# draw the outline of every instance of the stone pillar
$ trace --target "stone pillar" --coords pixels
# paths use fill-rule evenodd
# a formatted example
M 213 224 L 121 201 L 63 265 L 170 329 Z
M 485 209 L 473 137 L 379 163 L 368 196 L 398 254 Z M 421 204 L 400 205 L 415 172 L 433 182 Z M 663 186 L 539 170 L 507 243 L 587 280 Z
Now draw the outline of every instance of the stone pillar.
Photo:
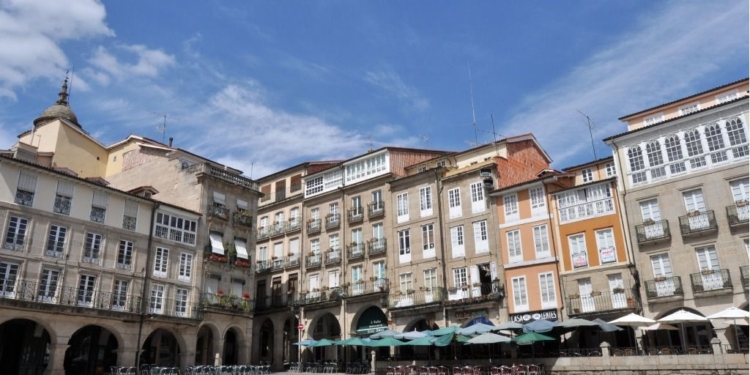
M 717 355 L 722 353 L 722 344 L 721 340 L 715 337 L 711 339 L 711 345 L 714 355 Z
M 49 362 L 44 374 L 47 375 L 65 375 L 64 362 L 66 350 L 67 350 L 69 346 L 67 343 L 69 338 L 65 337 L 66 338 L 58 338 L 58 343 L 50 343 L 50 357 Z
M 271 355 L 272 361 L 272 371 L 283 371 L 283 348 L 284 338 L 283 336 L 284 332 L 283 328 L 281 329 L 275 329 L 274 333 L 273 346 Z
M 371 373 L 374 374 L 376 373 L 376 358 L 377 358 L 376 354 L 376 350 L 372 349 L 371 352 Z
M 634 327 L 635 328 L 631 328 L 634 330 L 635 341 L 636 347 L 637 350 L 642 351 L 644 350 L 643 340 L 644 338 L 644 334 L 642 330 Z
M 222 337 L 223 338 L 218 338 L 214 340 L 213 345 L 213 355 L 214 359 L 217 355 L 221 358 L 223 364 L 224 344 L 224 338 Z
M 136 348 L 130 347 L 119 347 L 117 350 L 117 362 L 118 366 L 128 367 L 135 366 L 136 360 Z M 106 369 L 107 371 L 110 369 Z
M 602 364 L 605 366 L 610 366 L 611 346 L 608 342 L 605 341 L 600 344 L 600 348 L 602 355 Z

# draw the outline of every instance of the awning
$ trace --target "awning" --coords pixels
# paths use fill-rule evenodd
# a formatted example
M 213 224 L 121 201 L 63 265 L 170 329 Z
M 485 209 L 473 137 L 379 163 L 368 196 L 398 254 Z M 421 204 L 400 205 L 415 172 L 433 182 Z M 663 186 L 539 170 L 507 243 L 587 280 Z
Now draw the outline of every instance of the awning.
M 211 233 L 209 237 L 210 237 L 210 240 L 212 249 L 212 253 L 218 254 L 220 255 L 224 255 L 224 250 L 221 237 L 219 234 Z
M 213 199 L 214 203 L 219 203 L 217 204 L 225 205 L 225 197 L 224 195 L 217 192 L 214 192 L 213 195 Z
M 367 335 L 387 330 L 388 329 L 387 322 L 387 318 L 383 311 L 375 306 L 372 306 L 364 311 L 360 317 L 357 323 L 356 331 L 358 334 Z
M 238 258 L 243 259 L 249 259 L 248 253 L 246 247 L 246 245 L 244 241 L 235 239 L 234 244 L 235 242 L 235 247 L 237 255 Z

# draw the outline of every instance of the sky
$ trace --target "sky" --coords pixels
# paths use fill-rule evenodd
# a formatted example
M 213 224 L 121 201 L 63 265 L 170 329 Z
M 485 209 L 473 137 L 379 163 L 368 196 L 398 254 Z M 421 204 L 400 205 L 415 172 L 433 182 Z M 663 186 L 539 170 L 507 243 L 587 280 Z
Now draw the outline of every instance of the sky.
M 174 137 L 174 145 L 244 171 L 255 179 L 306 161 L 347 159 L 385 145 L 458 151 L 505 137 L 532 132 L 552 158 L 554 167 L 563 168 L 612 154 L 602 139 L 626 130 L 619 117 L 743 78 L 748 77 L 748 1 L 717 1 L 585 0 L 516 2 L 506 1 L 359 1 L 131 0 L 0 0 L 0 148 L 8 149 L 44 109 L 54 103 L 67 70 L 73 71 L 70 104 L 84 130 L 107 145 L 134 134 L 160 140 Z M 585 113 L 592 121 L 593 149 Z

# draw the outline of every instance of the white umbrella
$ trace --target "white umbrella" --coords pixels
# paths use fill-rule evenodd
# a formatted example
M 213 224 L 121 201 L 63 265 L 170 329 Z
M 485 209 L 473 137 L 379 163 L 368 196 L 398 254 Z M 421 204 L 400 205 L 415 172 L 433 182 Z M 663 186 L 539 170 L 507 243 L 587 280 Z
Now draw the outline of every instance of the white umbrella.
M 473 335 L 486 333 L 491 331 L 495 329 L 495 327 L 487 324 L 482 323 L 479 323 L 460 329 L 457 331 L 459 334 L 466 335 Z
M 735 335 L 737 342 L 737 349 L 740 345 L 739 340 L 739 336 L 737 333 L 737 327 L 736 319 L 750 319 L 750 312 L 737 308 L 732 306 L 723 310 L 719 312 L 708 316 L 707 319 L 718 320 L 718 319 L 725 320 L 732 320 L 734 325 Z
M 639 327 L 648 326 L 657 322 L 653 320 L 633 313 L 627 315 L 609 322 L 609 324 L 618 326 Z M 634 336 L 633 339 L 634 342 Z
M 407 332 L 403 333 L 393 336 L 393 337 L 397 339 L 401 339 L 412 340 L 427 336 L 429 335 L 425 332 L 411 331 L 413 332 Z
M 709 320 L 707 318 L 690 312 L 683 309 L 677 311 L 658 320 L 659 322 L 670 323 L 680 323 L 680 331 L 683 350 L 686 350 L 687 346 L 685 339 L 684 327 L 684 323 L 702 322 L 706 322 Z
M 672 325 L 665 323 L 657 323 L 650 326 L 644 327 L 640 327 L 641 330 L 651 331 L 654 330 L 678 330 L 680 329 Z
M 468 340 L 466 344 L 483 344 L 504 343 L 511 342 L 511 339 L 508 337 L 488 332 L 475 337 Z
M 523 324 L 509 321 L 501 324 L 493 329 L 494 331 L 505 330 L 521 329 L 525 326 Z

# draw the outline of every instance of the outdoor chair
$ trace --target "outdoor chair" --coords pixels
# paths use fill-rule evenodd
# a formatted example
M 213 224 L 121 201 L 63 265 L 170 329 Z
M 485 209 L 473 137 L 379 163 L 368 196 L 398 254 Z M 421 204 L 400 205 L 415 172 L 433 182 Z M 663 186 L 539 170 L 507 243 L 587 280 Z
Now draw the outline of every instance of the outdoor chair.
M 474 372 L 473 367 L 467 365 L 462 368 L 462 375 L 474 375 Z
M 461 366 L 454 366 L 453 369 L 453 375 L 461 375 L 463 370 Z
M 396 372 L 395 367 L 391 366 L 387 366 L 386 371 L 386 375 L 396 375 Z
M 429 375 L 437 375 L 439 374 L 439 370 L 438 367 L 434 366 L 430 366 L 429 365 L 428 370 Z
M 624 348 L 623 354 L 626 356 L 631 356 L 635 355 L 635 353 L 634 349 L 630 348 L 626 348 L 625 350 Z
M 527 366 L 527 375 L 540 375 L 540 369 L 539 365 L 532 364 Z
M 444 366 L 439 366 L 438 369 L 438 375 L 450 375 L 450 370 L 448 367 Z
M 428 367 L 426 366 L 421 366 L 419 371 L 419 375 L 429 375 Z
M 503 375 L 513 375 L 513 368 L 505 366 L 501 366 L 500 369 L 500 374 Z
M 528 375 L 528 367 L 525 365 L 519 365 L 521 364 L 514 366 L 514 371 L 513 371 L 515 375 Z

